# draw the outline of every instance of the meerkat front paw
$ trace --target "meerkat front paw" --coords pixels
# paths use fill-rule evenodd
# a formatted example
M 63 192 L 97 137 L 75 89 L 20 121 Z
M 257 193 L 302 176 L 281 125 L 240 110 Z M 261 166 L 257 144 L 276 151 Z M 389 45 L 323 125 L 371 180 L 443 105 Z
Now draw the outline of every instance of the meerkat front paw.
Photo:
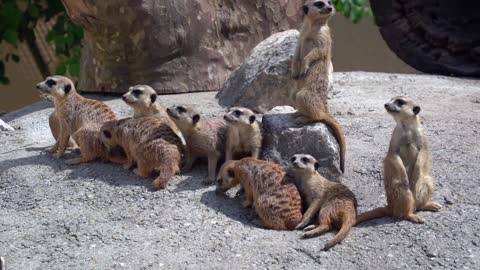
M 307 222 L 303 222 L 303 221 L 299 223 L 295 228 L 295 230 L 301 230 L 307 226 L 308 224 Z

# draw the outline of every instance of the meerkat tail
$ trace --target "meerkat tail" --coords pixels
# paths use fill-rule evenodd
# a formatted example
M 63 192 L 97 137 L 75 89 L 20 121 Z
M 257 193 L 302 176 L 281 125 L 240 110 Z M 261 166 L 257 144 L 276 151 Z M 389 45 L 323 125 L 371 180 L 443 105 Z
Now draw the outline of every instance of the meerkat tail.
M 380 207 L 363 213 L 357 216 L 355 225 L 365 222 L 369 220 L 381 218 L 387 216 L 389 216 L 385 207 Z
M 353 216 L 347 214 L 343 222 L 342 226 L 336 235 L 326 243 L 324 247 L 324 251 L 326 251 L 340 242 L 347 236 L 350 230 L 355 224 L 356 221 L 355 216 L 351 217 Z
M 345 159 L 346 145 L 346 141 L 344 133 L 342 128 L 335 118 L 329 115 L 320 120 L 328 125 L 332 130 L 334 134 L 334 136 L 339 146 L 340 158 L 340 168 L 343 174 L 345 171 Z

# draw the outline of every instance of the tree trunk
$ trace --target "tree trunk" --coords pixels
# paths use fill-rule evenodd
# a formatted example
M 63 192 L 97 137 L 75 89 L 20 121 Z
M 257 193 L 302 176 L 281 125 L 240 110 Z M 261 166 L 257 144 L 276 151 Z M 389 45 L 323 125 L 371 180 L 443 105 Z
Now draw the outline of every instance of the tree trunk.
M 272 33 L 296 27 L 300 25 L 302 0 L 114 0 L 108 1 L 80 0 L 62 0 L 70 17 L 85 30 L 82 55 L 79 88 L 88 91 L 122 93 L 126 91 L 129 86 L 137 84 L 148 84 L 155 88 L 158 93 L 175 93 L 195 91 L 218 90 L 234 69 L 239 66 L 248 55 L 253 47 Z
M 455 1 L 435 0 L 371 0 L 371 6 L 378 26 L 383 37 L 391 49 L 405 62 L 418 70 L 428 73 L 462 76 L 480 77 L 480 17 L 479 12 L 480 2 L 475 0 L 459 0 Z

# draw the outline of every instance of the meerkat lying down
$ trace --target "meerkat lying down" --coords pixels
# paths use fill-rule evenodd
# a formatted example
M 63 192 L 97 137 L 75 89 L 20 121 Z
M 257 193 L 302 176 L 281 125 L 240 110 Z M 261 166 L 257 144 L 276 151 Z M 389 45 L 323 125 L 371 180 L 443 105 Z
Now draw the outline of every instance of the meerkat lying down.
M 181 140 L 183 145 L 187 145 L 184 137 L 180 130 L 170 118 L 167 113 L 165 108 L 157 101 L 158 97 L 154 89 L 147 85 L 138 85 L 136 86 L 130 87 L 128 92 L 122 96 L 122 100 L 134 110 L 133 118 L 137 118 L 151 116 L 159 119 L 165 121 Z
M 320 175 L 317 171 L 319 164 L 311 155 L 297 154 L 291 158 L 291 165 L 288 172 L 294 179 L 294 181 L 302 196 L 308 205 L 308 208 L 304 215 L 302 221 L 296 226 L 296 230 L 305 228 L 306 232 L 303 237 L 313 237 L 321 234 L 335 227 L 340 229 L 338 233 L 329 241 L 324 245 L 324 250 L 328 250 L 345 238 L 356 221 L 357 207 L 357 202 L 354 193 L 348 189 L 345 185 L 330 181 Z M 316 215 L 318 218 L 318 225 L 313 225 L 306 227 Z
M 251 157 L 236 161 L 229 161 L 223 164 L 220 170 L 217 180 L 217 190 L 224 193 L 231 188 L 239 184 L 245 189 L 245 200 L 243 203 L 244 208 L 253 206 L 258 216 L 258 221 L 263 227 L 276 230 L 292 230 L 299 224 L 302 219 L 302 207 L 300 195 L 296 187 L 285 179 L 286 173 L 283 167 L 277 164 L 267 161 L 259 160 Z
M 228 125 L 228 129 L 226 143 L 225 161 L 233 160 L 236 153 L 249 153 L 251 157 L 258 159 L 259 158 L 262 141 L 262 132 L 255 115 L 249 108 L 233 107 L 223 116 Z
M 208 158 L 208 178 L 205 184 L 210 184 L 214 183 L 218 161 L 224 157 L 227 128 L 226 122 L 222 119 L 213 118 L 211 119 L 204 119 L 192 108 L 184 106 L 174 106 L 167 108 L 167 112 L 173 121 L 181 131 L 185 138 L 187 143 L 186 150 L 186 164 L 184 168 L 185 171 L 189 171 L 192 167 L 196 159 L 206 157 Z
M 120 145 L 125 150 L 128 161 L 127 165 L 131 167 L 136 163 L 138 168 L 133 171 L 141 177 L 149 177 L 154 171 L 159 170 L 159 175 L 154 181 L 152 186 L 156 189 L 164 189 L 171 177 L 175 175 L 179 170 L 181 159 L 181 155 L 182 143 L 178 137 L 165 122 L 153 117 L 144 117 L 136 119 L 132 118 L 110 121 L 104 124 L 101 128 L 101 139 L 107 148 L 113 148 Z
M 418 211 L 439 211 L 442 206 L 436 202 L 430 200 L 433 192 L 433 178 L 429 175 L 430 169 L 430 156 L 426 134 L 421 126 L 419 114 L 421 109 L 411 98 L 405 97 L 395 97 L 384 105 L 387 112 L 393 117 L 397 124 L 393 132 L 387 154 L 384 160 L 384 184 L 387 200 L 387 206 L 378 208 L 361 214 L 357 217 L 357 224 L 364 222 L 368 220 L 388 216 L 398 217 L 416 223 L 424 223 L 424 218 L 415 214 Z
M 77 164 L 85 162 L 89 162 L 97 159 L 108 160 L 117 163 L 121 163 L 125 162 L 125 156 L 122 149 L 118 148 L 111 148 L 109 152 L 103 145 L 99 137 L 99 131 L 102 124 L 108 121 L 117 119 L 114 113 L 107 105 L 99 101 L 91 99 L 86 99 L 78 94 L 72 81 L 66 77 L 60 76 L 50 76 L 36 86 L 42 94 L 46 94 L 53 97 L 55 105 L 55 111 L 49 118 L 52 134 L 58 134 L 55 145 L 48 152 L 55 153 L 57 158 L 61 158 L 64 154 L 71 137 L 78 144 L 82 157 L 65 160 L 67 164 Z

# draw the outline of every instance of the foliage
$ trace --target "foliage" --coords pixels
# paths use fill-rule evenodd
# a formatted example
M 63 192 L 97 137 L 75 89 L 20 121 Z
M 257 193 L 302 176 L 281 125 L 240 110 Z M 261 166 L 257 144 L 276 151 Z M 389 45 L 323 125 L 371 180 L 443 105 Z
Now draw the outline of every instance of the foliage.
M 366 15 L 372 15 L 370 8 L 366 5 L 367 0 L 333 0 L 334 4 L 337 11 L 337 12 L 342 13 L 346 17 L 352 20 L 353 23 L 357 23 Z
M 47 42 L 55 44 L 55 53 L 59 60 L 56 73 L 62 75 L 68 71 L 71 76 L 78 77 L 80 70 L 80 58 L 81 42 L 83 35 L 83 30 L 77 26 L 68 18 L 61 0 L 0 0 L 0 42 L 6 42 L 17 49 L 20 42 L 24 42 L 28 45 L 37 64 L 43 73 L 48 73 L 48 67 L 45 61 L 42 57 L 35 41 L 35 36 L 34 29 L 37 23 L 41 20 L 48 22 L 55 19 L 54 27 L 48 33 L 45 38 Z M 18 55 L 14 53 L 7 53 L 3 59 L 0 59 L 0 83 L 8 85 L 9 81 L 5 74 L 5 66 L 4 61 L 10 61 L 18 62 L 20 59 Z

